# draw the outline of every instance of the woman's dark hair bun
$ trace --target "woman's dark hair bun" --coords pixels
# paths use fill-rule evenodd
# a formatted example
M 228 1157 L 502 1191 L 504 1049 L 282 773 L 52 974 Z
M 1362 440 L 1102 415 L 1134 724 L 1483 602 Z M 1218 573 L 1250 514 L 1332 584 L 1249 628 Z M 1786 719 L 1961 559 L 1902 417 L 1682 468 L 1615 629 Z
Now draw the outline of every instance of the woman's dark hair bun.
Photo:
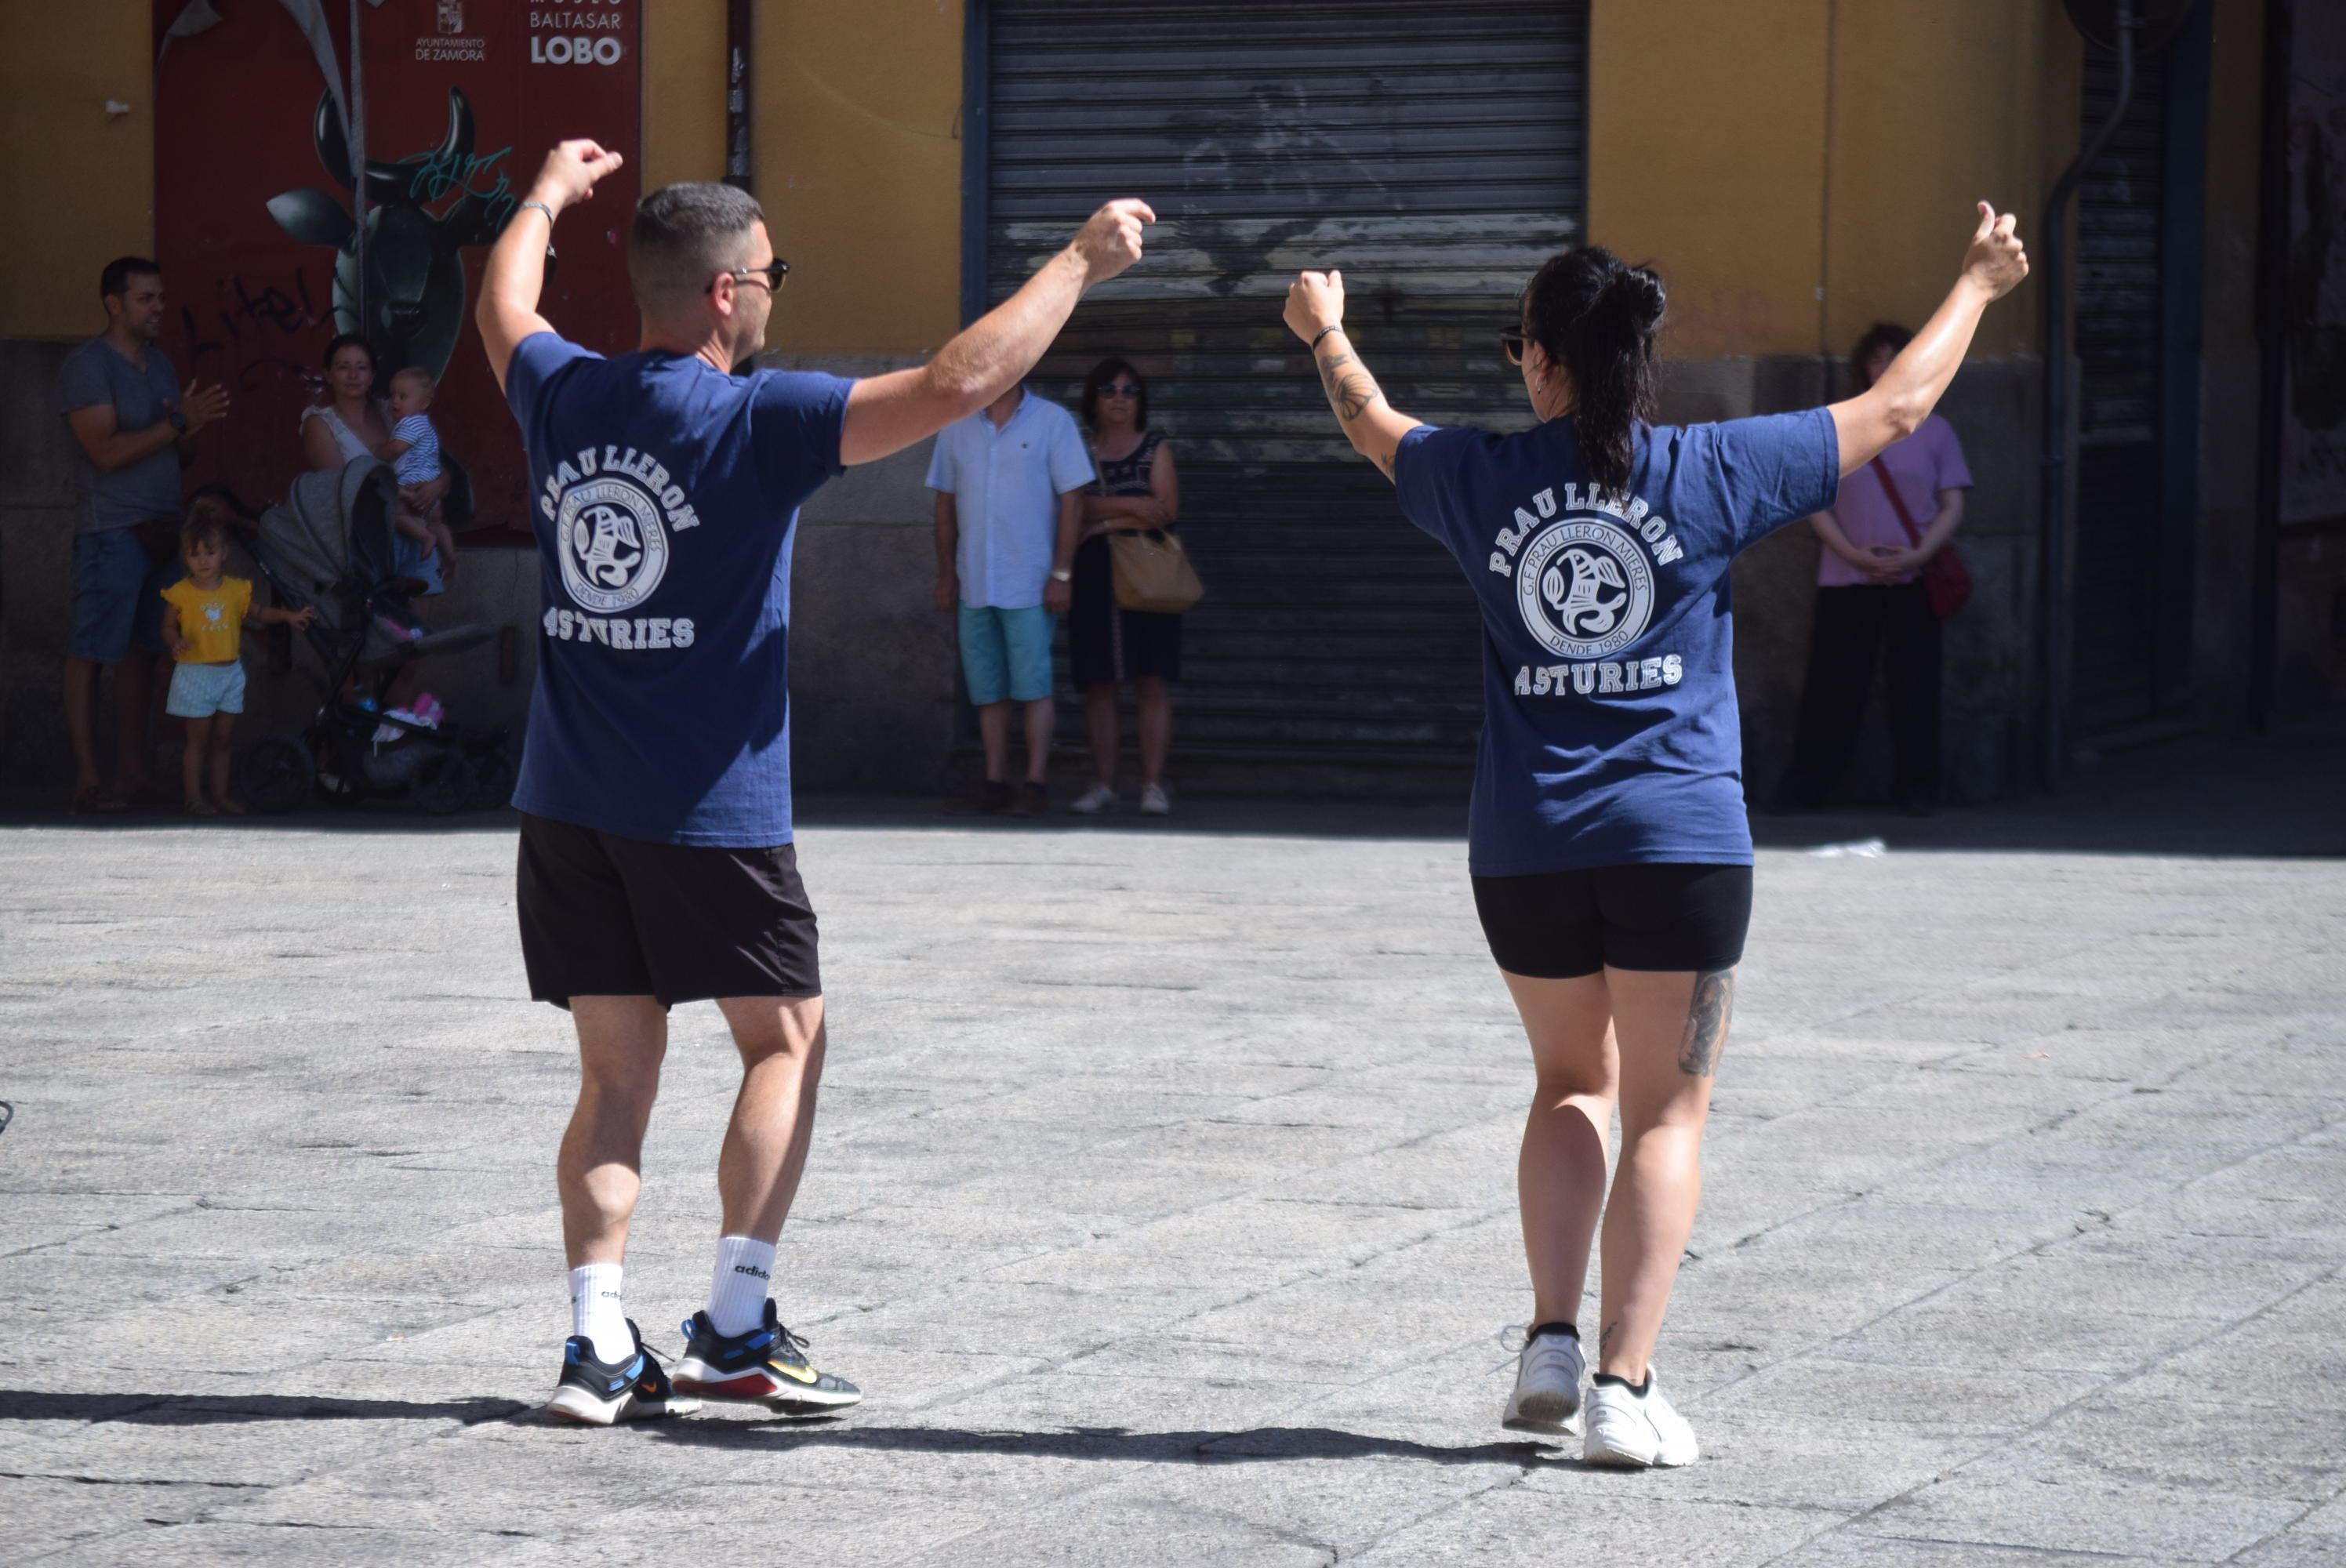
M 1574 431 L 1581 458 L 1601 492 L 1617 497 L 1626 494 L 1635 460 L 1634 429 L 1653 417 L 1656 392 L 1655 343 L 1666 310 L 1668 294 L 1661 278 L 1649 268 L 1627 265 L 1604 248 L 1585 245 L 1561 253 L 1545 262 L 1525 288 L 1522 302 L 1523 330 L 1571 380 Z
M 1658 329 L 1667 310 L 1667 289 L 1660 276 L 1646 267 L 1623 266 L 1607 286 L 1608 302 L 1627 311 L 1641 331 L 1650 334 Z

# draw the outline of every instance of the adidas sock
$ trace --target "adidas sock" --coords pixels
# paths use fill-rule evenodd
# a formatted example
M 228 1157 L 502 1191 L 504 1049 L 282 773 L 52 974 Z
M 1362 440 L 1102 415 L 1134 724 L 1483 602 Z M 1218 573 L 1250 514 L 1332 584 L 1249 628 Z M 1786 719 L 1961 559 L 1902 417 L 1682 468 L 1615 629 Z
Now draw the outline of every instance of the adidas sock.
M 740 1235 L 720 1237 L 707 1308 L 708 1318 L 718 1334 L 729 1337 L 750 1332 L 762 1322 L 777 1245 Z
M 584 1265 L 570 1270 L 570 1287 L 573 1313 L 573 1334 L 589 1339 L 596 1359 L 609 1364 L 624 1363 L 633 1357 L 635 1342 L 625 1315 L 622 1296 L 623 1265 L 613 1263 Z

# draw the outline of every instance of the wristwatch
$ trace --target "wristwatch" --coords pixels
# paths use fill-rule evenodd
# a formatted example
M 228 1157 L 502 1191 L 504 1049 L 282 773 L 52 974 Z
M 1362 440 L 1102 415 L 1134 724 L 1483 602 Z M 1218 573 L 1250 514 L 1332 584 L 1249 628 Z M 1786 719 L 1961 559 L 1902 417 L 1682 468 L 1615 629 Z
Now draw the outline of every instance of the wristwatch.
M 1049 575 L 1052 581 L 1064 584 L 1072 583 L 1072 571 L 1065 569 L 1054 569 Z

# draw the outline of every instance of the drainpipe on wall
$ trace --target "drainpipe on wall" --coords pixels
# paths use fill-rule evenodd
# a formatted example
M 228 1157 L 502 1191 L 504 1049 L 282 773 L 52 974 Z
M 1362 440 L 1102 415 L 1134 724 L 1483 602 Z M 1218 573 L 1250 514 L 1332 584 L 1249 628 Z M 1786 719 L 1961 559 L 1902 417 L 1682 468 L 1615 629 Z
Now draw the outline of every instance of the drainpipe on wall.
M 2118 89 L 2111 116 L 2061 175 L 2045 200 L 2040 229 L 2045 260 L 2045 355 L 2041 504 L 2040 635 L 2045 670 L 2039 778 L 2045 791 L 2056 791 L 2066 769 L 2066 733 L 2069 694 L 2069 606 L 2067 603 L 2067 458 L 2071 432 L 2066 225 L 2068 202 L 2086 171 L 2115 137 L 2130 105 L 2134 88 L 2135 36 L 2138 25 L 2134 0 L 2117 0 Z
M 350 0 L 349 133 L 346 138 L 350 153 L 354 227 L 355 311 L 361 332 L 366 331 L 371 322 L 367 311 L 367 148 L 360 0 Z
M 728 0 L 727 28 L 726 163 L 723 182 L 746 191 L 751 188 L 752 68 L 752 0 Z

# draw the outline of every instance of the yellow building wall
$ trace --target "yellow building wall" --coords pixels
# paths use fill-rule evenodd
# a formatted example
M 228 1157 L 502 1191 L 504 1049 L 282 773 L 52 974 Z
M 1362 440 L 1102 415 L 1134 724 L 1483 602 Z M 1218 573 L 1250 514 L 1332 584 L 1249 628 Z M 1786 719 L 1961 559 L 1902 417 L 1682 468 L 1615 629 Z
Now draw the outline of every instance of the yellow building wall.
M 2024 240 L 2033 236 L 2045 191 L 2076 150 L 2079 54 L 2071 30 L 2044 0 L 1904 0 L 1898 4 L 1846 4 L 1836 6 L 1831 95 L 1832 130 L 1824 182 L 1827 211 L 1822 352 L 1842 353 L 1877 320 L 1919 327 L 1953 285 L 1982 199 L 2019 216 Z M 2034 352 L 2041 331 L 2041 300 L 2025 290 L 1984 320 L 1974 352 L 1993 357 Z
M 723 175 L 726 114 L 726 0 L 660 0 L 645 7 L 641 17 L 642 72 L 641 179 L 645 190 L 684 180 L 714 180 Z
M 2050 180 L 2076 148 L 2076 46 L 2051 0 L 1594 0 L 1591 17 L 1589 230 L 1592 240 L 1661 268 L 1672 293 L 1664 351 L 1675 359 L 1844 352 L 1865 326 L 1882 318 L 1920 324 L 1952 284 L 1978 199 L 2020 213 L 2025 236 Z M 2024 299 L 1994 313 L 1983 330 L 1979 351 L 1994 356 L 2034 351 L 2038 316 Z
M 1681 359 L 1814 351 L 1818 340 L 1817 289 L 1823 277 L 1825 95 L 1832 0 L 1594 0 L 1590 17 L 1588 238 L 1634 261 L 1655 263 L 1671 290 L 1664 352 Z
M 963 0 L 767 0 L 757 7 L 755 49 L 758 87 L 752 188 L 767 212 L 777 251 L 793 269 L 769 335 L 770 349 L 793 354 L 904 355 L 937 348 L 958 329 Z
M 0 211 L 9 215 L 5 238 L 0 238 L 0 338 L 68 339 L 90 336 L 105 326 L 96 286 L 101 268 L 117 255 L 152 253 L 153 123 L 150 0 L 0 0 Z M 108 99 L 130 106 L 128 114 L 107 115 Z

